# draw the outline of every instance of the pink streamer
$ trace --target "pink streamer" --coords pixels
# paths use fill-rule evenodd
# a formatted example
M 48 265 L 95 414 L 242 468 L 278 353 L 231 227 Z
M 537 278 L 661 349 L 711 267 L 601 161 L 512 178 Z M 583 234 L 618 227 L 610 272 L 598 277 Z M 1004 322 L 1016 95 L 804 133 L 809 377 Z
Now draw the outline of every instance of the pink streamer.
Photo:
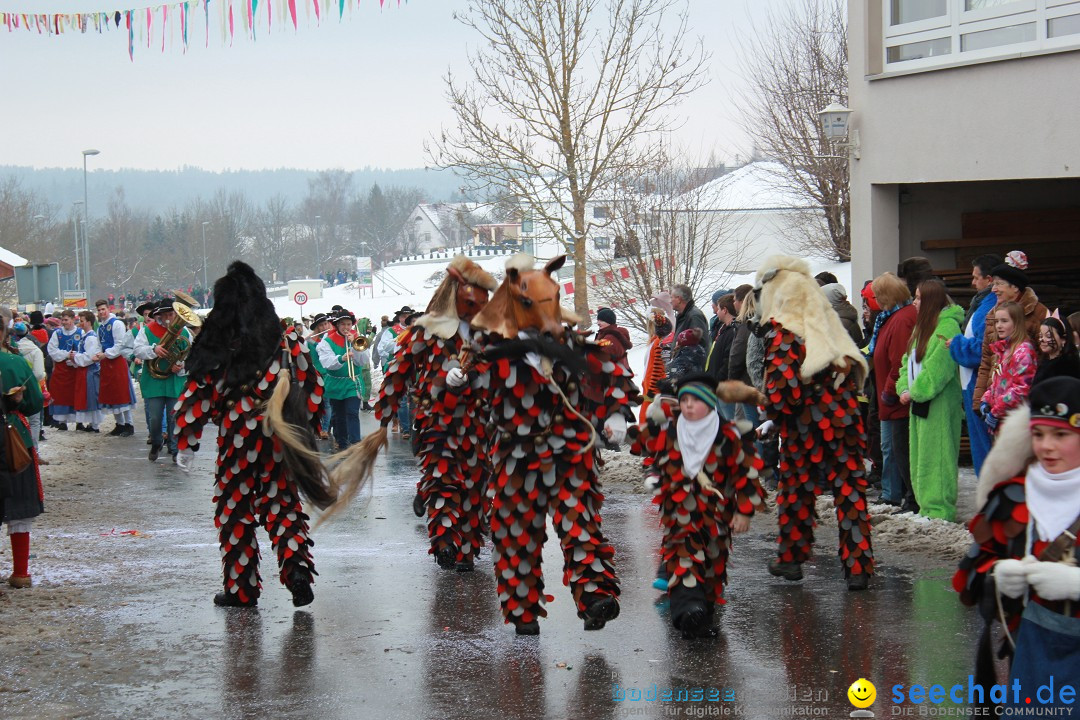
M 228 12 L 229 23 L 230 45 L 231 46 L 234 33 L 234 19 L 233 8 L 231 0 L 230 1 Z
M 294 25 L 294 31 L 297 30 L 296 2 L 296 0 L 288 0 L 288 6 L 291 18 Z

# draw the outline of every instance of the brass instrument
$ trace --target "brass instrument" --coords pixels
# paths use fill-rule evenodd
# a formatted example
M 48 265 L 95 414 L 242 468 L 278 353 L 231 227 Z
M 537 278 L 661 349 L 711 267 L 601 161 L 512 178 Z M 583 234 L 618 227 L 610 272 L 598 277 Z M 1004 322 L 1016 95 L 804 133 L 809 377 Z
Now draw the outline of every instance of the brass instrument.
M 191 348 L 191 341 L 182 334 L 182 329 L 186 326 L 197 328 L 202 326 L 202 319 L 188 306 L 180 302 L 174 302 L 172 306 L 176 316 L 166 329 L 166 333 L 156 345 L 169 353 L 166 357 L 156 357 L 148 362 L 146 369 L 154 379 L 167 380 L 173 373 L 172 366 L 186 358 Z
M 369 347 L 370 340 L 367 336 L 361 335 L 353 340 L 352 345 L 353 349 L 360 353 L 364 351 Z

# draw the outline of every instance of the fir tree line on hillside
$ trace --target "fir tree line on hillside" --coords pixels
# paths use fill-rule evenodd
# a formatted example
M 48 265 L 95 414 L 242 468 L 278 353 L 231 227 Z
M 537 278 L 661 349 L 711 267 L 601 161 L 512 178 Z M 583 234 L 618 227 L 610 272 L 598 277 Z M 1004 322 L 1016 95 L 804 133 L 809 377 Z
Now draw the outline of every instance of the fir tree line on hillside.
M 210 285 L 235 258 L 248 262 L 269 282 L 355 269 L 354 256 L 371 256 L 377 266 L 402 254 L 401 228 L 416 205 L 428 199 L 424 190 L 408 186 L 356 185 L 355 174 L 338 170 L 318 172 L 307 178 L 301 191 L 290 195 L 280 192 L 260 201 L 246 191 L 204 188 L 203 193 L 156 211 L 133 203 L 128 187 L 117 187 L 91 207 L 90 222 L 85 232 L 81 205 L 59 204 L 14 176 L 0 177 L 0 245 L 34 263 L 59 262 L 62 273 L 75 271 L 75 236 L 89 239 L 90 270 L 89 291 L 92 296 L 112 293 L 118 296 L 178 288 L 202 288 L 204 276 Z

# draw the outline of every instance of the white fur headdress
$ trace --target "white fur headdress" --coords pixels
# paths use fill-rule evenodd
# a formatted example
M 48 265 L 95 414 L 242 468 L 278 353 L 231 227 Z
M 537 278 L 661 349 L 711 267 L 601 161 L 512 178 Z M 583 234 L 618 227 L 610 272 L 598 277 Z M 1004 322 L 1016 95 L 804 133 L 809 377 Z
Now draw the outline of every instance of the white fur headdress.
M 1030 427 L 1031 414 L 1028 405 L 1022 405 L 1007 414 L 994 441 L 993 445 L 983 464 L 976 490 L 976 506 L 981 509 L 985 504 L 989 494 L 996 485 L 1024 473 L 1034 458 Z
M 776 255 L 767 258 L 755 278 L 755 292 L 760 291 L 758 313 L 763 320 L 772 319 L 801 338 L 805 344 L 806 356 L 801 368 L 802 379 L 808 380 L 831 365 L 839 365 L 849 358 L 856 368 L 857 380 L 860 386 L 867 373 L 866 361 L 845 329 L 826 296 L 812 276 L 808 264 L 803 260 L 788 256 Z

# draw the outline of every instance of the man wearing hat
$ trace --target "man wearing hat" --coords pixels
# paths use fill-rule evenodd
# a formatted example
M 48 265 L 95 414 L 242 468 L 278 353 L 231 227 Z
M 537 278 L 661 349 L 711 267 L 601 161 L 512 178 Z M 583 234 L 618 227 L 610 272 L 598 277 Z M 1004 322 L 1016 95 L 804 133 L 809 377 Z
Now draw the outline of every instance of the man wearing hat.
M 332 413 L 331 428 L 338 450 L 343 450 L 361 440 L 359 414 L 360 410 L 359 379 L 361 353 L 352 347 L 355 336 L 353 329 L 355 320 L 353 314 L 346 310 L 342 310 L 331 319 L 333 327 L 317 345 L 317 356 L 324 370 L 325 395 Z
M 1075 562 L 1080 555 L 1080 379 L 1061 376 L 1034 385 L 1029 393 L 1030 407 L 1021 406 L 1007 416 L 979 477 L 976 500 L 981 509 L 968 526 L 975 540 L 952 580 L 963 604 L 995 608 L 1011 630 L 1015 645 L 1009 680 L 1027 688 L 1036 687 L 1052 674 L 1075 677 L 1080 620 L 1080 572 Z M 993 667 L 994 655 L 991 643 L 980 643 L 981 665 Z M 1055 701 L 1038 697 L 1039 703 Z
M 178 450 L 177 439 L 174 433 L 175 418 L 173 409 L 184 388 L 186 373 L 182 362 L 176 363 L 167 368 L 167 377 L 160 379 L 153 377 L 149 370 L 151 363 L 157 363 L 170 355 L 169 349 L 159 345 L 167 332 L 167 328 L 176 319 L 172 298 L 165 298 L 156 304 L 151 313 L 152 319 L 139 332 L 134 341 L 134 356 L 143 361 L 139 377 L 140 389 L 148 413 L 151 449 L 148 458 L 151 462 L 157 461 L 165 440 L 168 444 L 168 450 L 175 464 Z M 193 339 L 187 327 L 180 329 L 180 335 L 190 343 Z M 163 440 L 163 415 L 167 434 Z
M 1038 347 L 1039 327 L 1048 314 L 1046 306 L 1040 303 L 1037 296 L 1030 286 L 1029 280 L 1024 271 L 1003 262 L 990 272 L 993 278 L 991 289 L 997 300 L 994 310 L 987 313 L 982 346 L 982 357 L 972 399 L 972 407 L 976 412 L 988 386 L 994 362 L 994 354 L 990 346 L 998 340 L 995 328 L 995 311 L 1003 302 L 1018 302 L 1023 309 L 1027 334 L 1034 347 Z
M 98 402 L 103 410 L 114 415 L 115 426 L 109 435 L 127 437 L 134 435 L 132 412 L 136 404 L 134 387 L 127 362 L 133 354 L 133 342 L 129 342 L 129 334 L 124 323 L 111 312 L 107 300 L 101 299 L 94 303 L 99 324 L 96 332 L 102 349 L 94 358 L 100 365 L 100 382 Z

